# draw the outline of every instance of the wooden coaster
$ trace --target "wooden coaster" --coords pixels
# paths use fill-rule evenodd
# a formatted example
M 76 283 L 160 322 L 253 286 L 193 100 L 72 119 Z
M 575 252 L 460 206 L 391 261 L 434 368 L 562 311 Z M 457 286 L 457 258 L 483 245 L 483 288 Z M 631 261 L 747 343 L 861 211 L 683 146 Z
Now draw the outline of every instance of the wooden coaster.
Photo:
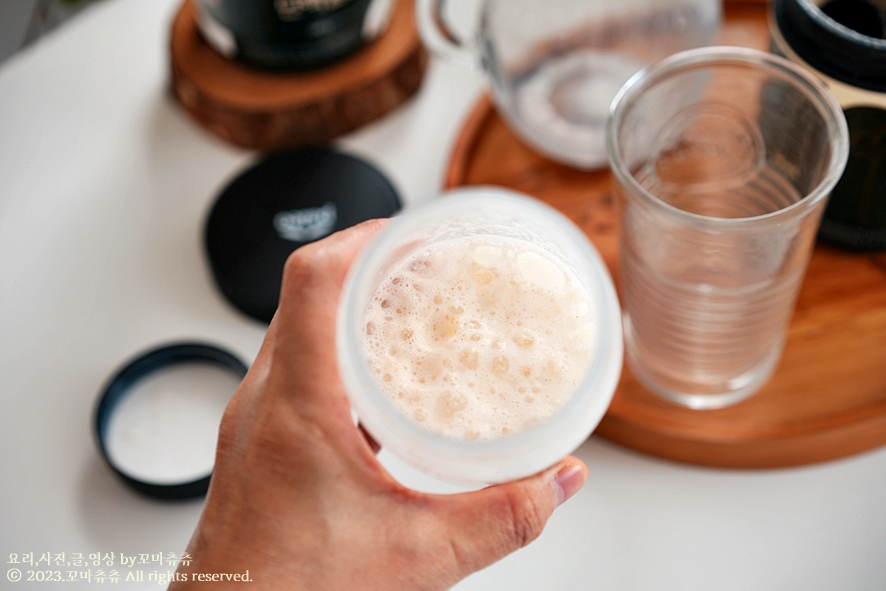
M 611 406 L 595 433 L 625 446 L 665 458 L 704 465 L 749 468 L 778 467 L 814 463 L 857 453 L 886 444 L 886 254 L 853 254 L 819 245 L 815 248 L 790 329 L 785 353 L 774 377 L 760 392 L 731 408 L 697 412 L 673 405 L 644 390 L 626 367 Z M 483 184 L 502 185 L 533 195 L 562 211 L 584 230 L 597 247 L 618 282 L 617 226 L 609 171 L 583 172 L 545 159 L 520 142 L 495 111 L 487 96 L 475 108 L 459 137 L 448 168 L 446 187 Z M 727 4 L 721 44 L 768 48 L 765 4 Z
M 349 57 L 326 68 L 302 73 L 275 73 L 253 69 L 220 56 L 202 38 L 197 29 L 194 0 L 185 0 L 173 23 L 171 41 L 172 87 L 176 99 L 199 123 L 224 140 L 243 147 L 266 151 L 298 144 L 323 143 L 377 119 L 398 106 L 418 90 L 427 64 L 427 55 L 422 46 L 414 22 L 412 0 L 398 0 L 393 8 L 389 28 L 381 37 Z

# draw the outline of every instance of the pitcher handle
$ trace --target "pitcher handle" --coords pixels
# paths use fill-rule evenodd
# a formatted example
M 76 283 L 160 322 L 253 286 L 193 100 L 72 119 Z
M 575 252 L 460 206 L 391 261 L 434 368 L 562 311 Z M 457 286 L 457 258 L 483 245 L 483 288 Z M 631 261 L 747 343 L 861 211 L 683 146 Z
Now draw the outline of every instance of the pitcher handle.
M 449 25 L 443 15 L 443 11 L 447 0 L 415 0 L 416 18 L 419 33 L 423 43 L 434 54 L 461 67 L 473 70 L 480 70 L 480 61 L 476 49 L 476 45 L 469 40 L 461 39 Z

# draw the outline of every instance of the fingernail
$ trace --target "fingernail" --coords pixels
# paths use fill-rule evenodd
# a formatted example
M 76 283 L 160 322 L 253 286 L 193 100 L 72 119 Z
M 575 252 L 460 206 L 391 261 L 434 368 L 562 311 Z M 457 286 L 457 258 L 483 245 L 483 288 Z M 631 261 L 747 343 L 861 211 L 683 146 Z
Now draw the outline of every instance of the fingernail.
M 555 478 L 555 484 L 557 488 L 557 507 L 570 498 L 581 489 L 585 482 L 586 478 L 580 466 L 571 465 L 558 472 Z

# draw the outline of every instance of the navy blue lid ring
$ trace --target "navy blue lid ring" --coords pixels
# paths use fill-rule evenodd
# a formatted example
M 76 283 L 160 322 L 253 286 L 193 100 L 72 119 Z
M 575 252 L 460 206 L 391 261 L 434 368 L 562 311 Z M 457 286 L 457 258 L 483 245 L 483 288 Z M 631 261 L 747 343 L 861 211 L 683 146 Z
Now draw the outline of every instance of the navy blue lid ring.
M 209 485 L 211 470 L 204 476 L 184 482 L 152 482 L 148 479 L 134 475 L 115 462 L 108 448 L 108 434 L 111 420 L 119 404 L 136 384 L 159 370 L 173 366 L 193 364 L 207 364 L 226 370 L 241 380 L 248 368 L 238 357 L 218 347 L 198 342 L 182 342 L 156 348 L 129 361 L 110 379 L 100 396 L 94 415 L 94 428 L 97 444 L 105 461 L 124 482 L 137 491 L 152 497 L 166 499 L 187 499 L 205 495 Z

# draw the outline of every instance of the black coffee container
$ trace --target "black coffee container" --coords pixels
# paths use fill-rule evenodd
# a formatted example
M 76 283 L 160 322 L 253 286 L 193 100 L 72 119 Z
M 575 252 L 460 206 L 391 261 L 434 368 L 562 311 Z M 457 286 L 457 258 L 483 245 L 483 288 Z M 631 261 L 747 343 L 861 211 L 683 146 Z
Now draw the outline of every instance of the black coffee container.
M 269 70 L 286 71 L 308 70 L 325 66 L 344 58 L 381 34 L 386 26 L 390 15 L 391 0 L 198 0 L 198 26 L 204 38 L 217 51 L 226 57 L 238 60 L 252 67 Z
M 773 0 L 770 27 L 773 51 L 814 71 L 826 84 L 842 106 L 850 130 L 850 154 L 845 172 L 832 193 L 822 223 L 819 236 L 824 241 L 854 250 L 886 250 L 886 39 L 886 15 L 865 0 L 831 0 L 818 5 L 808 0 Z

